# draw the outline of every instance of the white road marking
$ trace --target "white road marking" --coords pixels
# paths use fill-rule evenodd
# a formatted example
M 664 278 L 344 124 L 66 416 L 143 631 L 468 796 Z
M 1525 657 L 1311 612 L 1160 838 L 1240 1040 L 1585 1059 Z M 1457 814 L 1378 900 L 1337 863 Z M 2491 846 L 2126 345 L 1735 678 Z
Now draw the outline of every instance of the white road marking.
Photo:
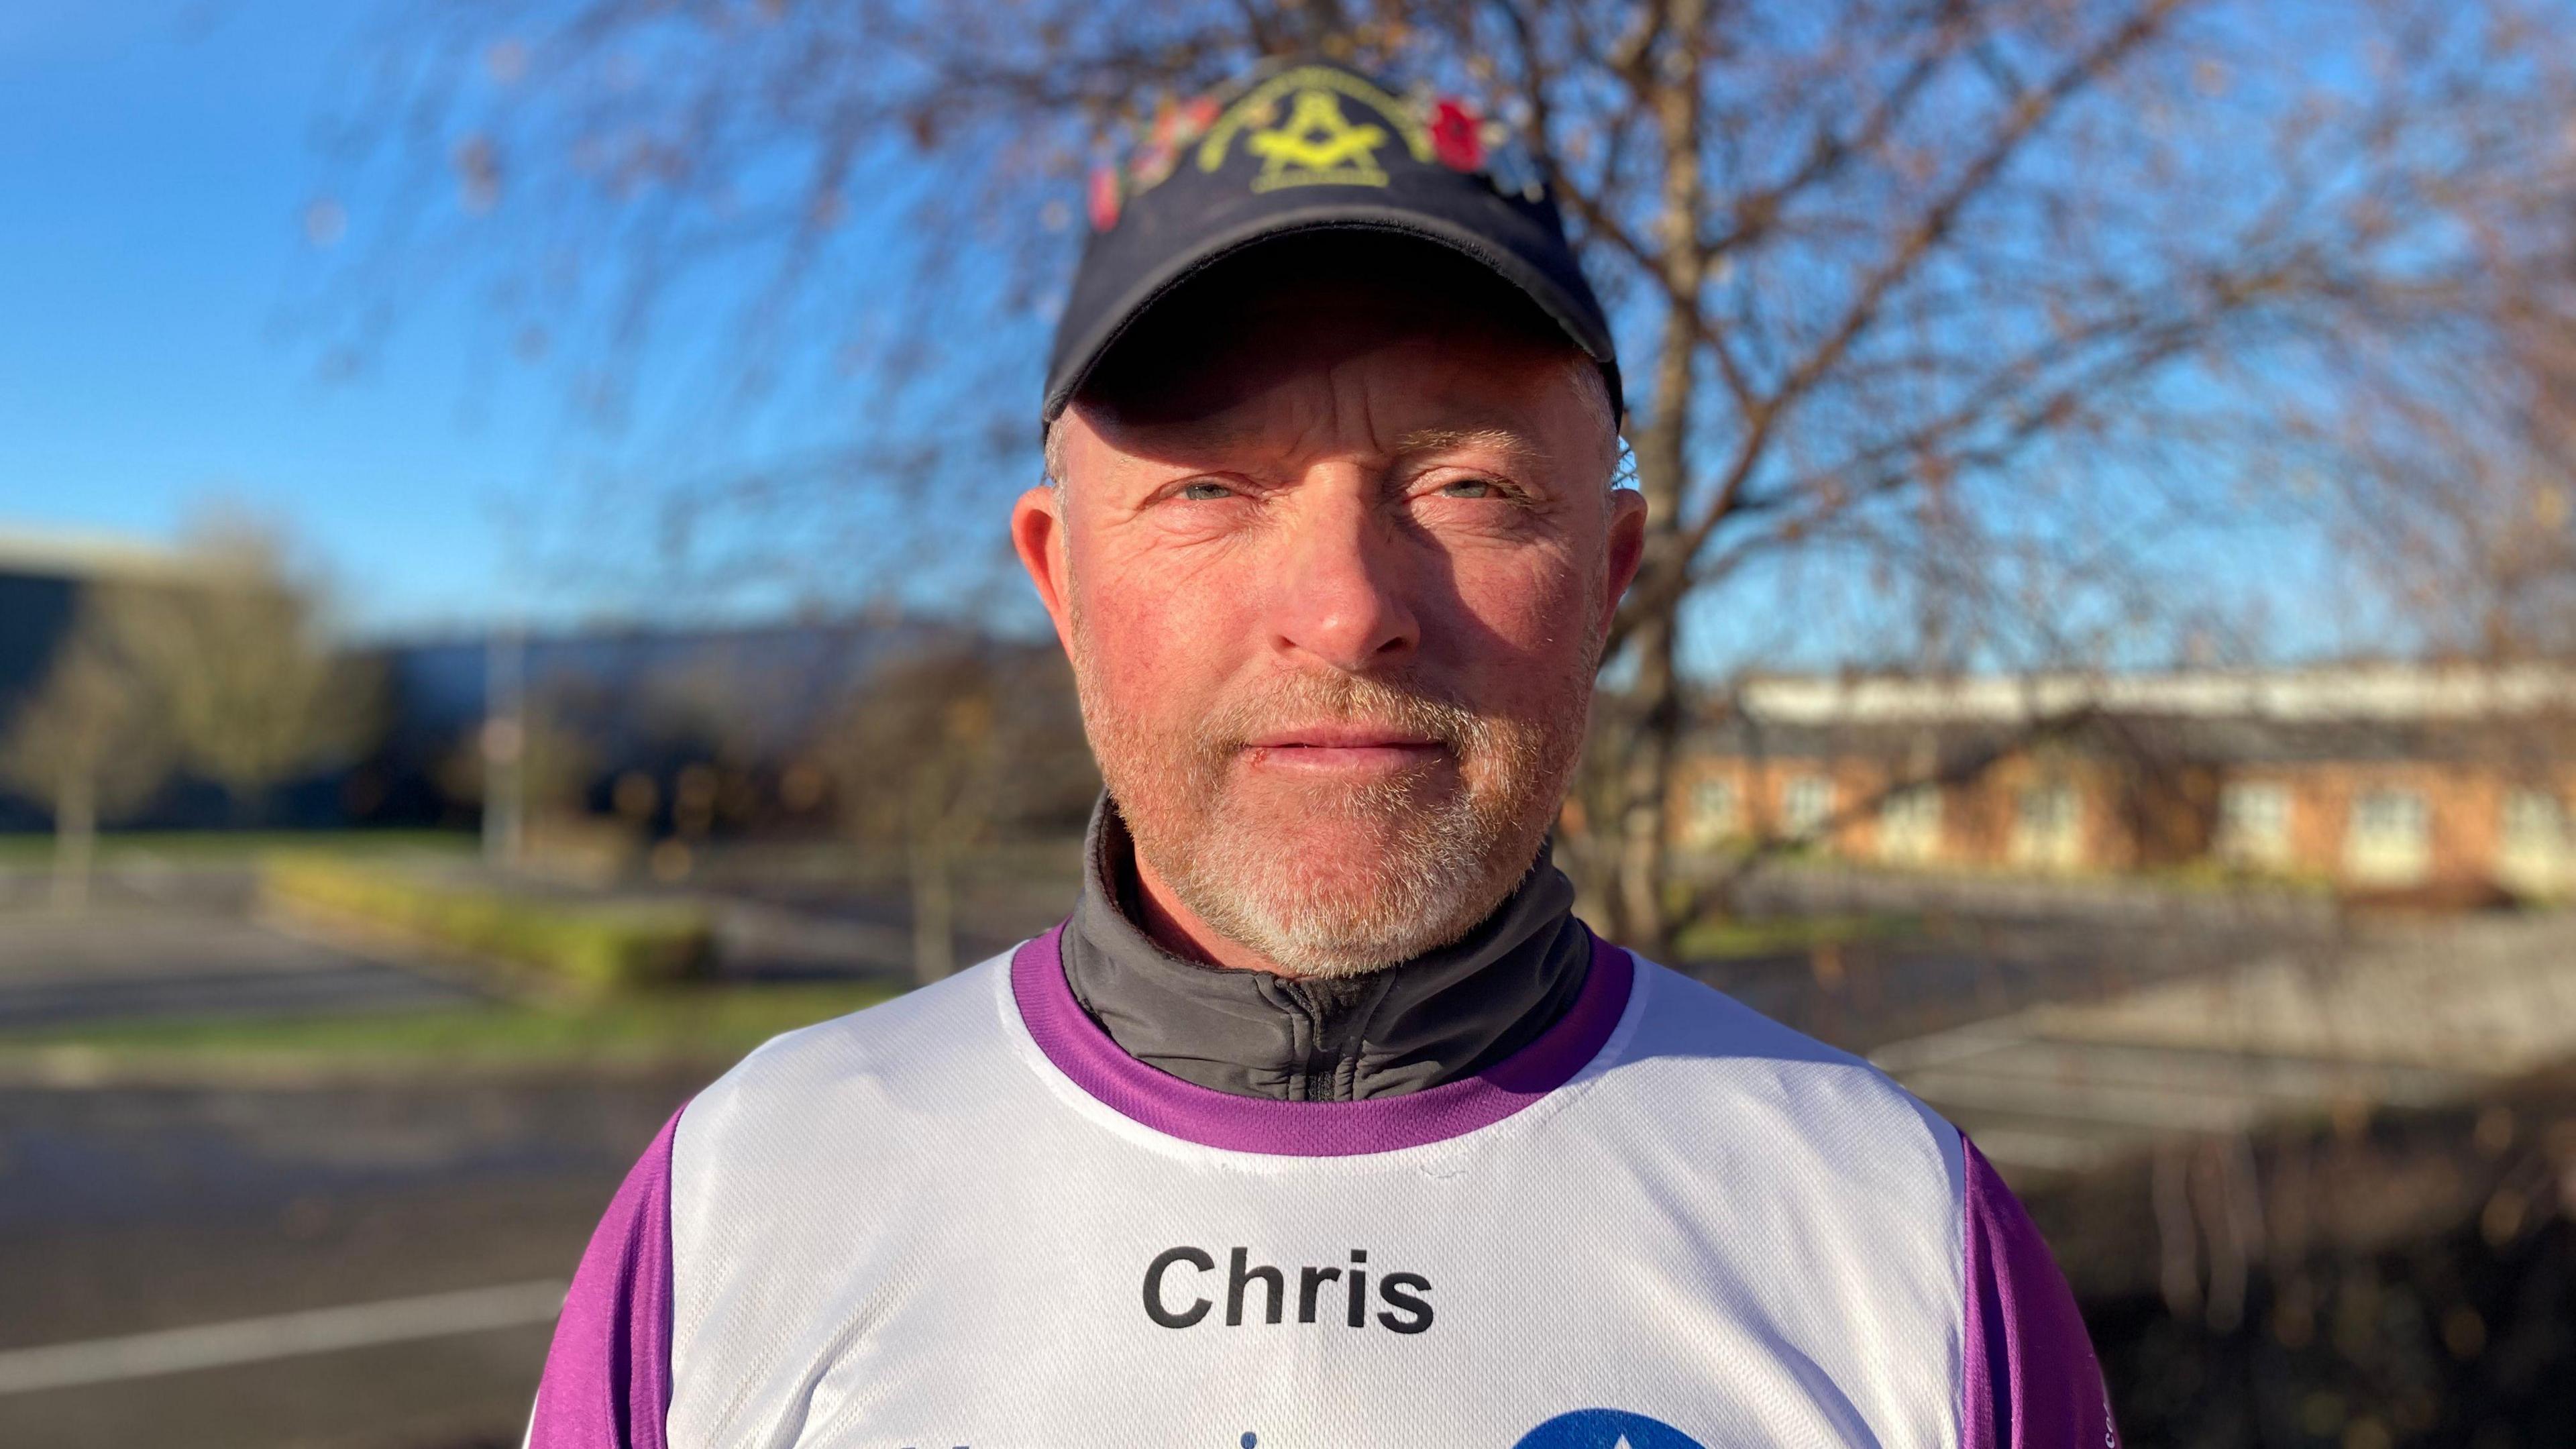
M 562 1280 L 544 1280 L 243 1319 L 128 1335 L 0 1351 L 0 1395 L 103 1383 L 349 1349 L 552 1322 L 560 1313 L 568 1286 Z

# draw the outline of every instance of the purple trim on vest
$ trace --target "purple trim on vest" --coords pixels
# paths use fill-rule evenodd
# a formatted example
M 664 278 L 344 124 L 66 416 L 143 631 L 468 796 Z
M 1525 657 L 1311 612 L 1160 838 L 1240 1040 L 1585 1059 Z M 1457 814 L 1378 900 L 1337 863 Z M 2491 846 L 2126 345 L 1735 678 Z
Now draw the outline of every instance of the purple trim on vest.
M 1093 1098 L 1151 1129 L 1201 1145 L 1270 1155 L 1345 1156 L 1396 1150 L 1448 1139 L 1507 1118 L 1570 1080 L 1600 1053 L 1627 1007 L 1635 972 L 1630 954 L 1592 937 L 1587 978 L 1564 1017 L 1512 1055 L 1477 1074 L 1402 1095 L 1348 1102 L 1291 1102 L 1243 1097 L 1195 1085 L 1129 1057 L 1081 1008 L 1065 979 L 1060 953 L 1061 925 L 1021 947 L 1011 964 L 1012 991 L 1029 1032 L 1049 1060 Z
M 1961 1449 L 2118 1449 L 2119 1441 L 2095 1355 L 2073 1298 L 2047 1247 L 2019 1203 L 1981 1153 L 1963 1135 L 1965 1291 L 1961 1423 Z
M 666 1418 L 671 1396 L 672 1264 L 670 1201 L 672 1147 L 679 1116 L 675 1112 L 619 1188 L 588 1245 L 565 1303 L 545 1366 L 526 1443 L 528 1449 L 667 1449 Z

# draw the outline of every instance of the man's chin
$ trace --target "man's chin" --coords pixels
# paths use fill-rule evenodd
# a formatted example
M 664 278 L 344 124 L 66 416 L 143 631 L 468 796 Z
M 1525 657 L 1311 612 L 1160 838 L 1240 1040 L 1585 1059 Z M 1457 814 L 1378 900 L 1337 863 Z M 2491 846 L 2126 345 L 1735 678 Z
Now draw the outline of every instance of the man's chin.
M 1420 813 L 1392 816 L 1373 813 L 1310 810 L 1262 818 L 1231 817 L 1178 871 L 1165 871 L 1194 910 L 1220 931 L 1301 975 L 1350 976 L 1385 967 L 1454 941 L 1489 912 L 1514 872 L 1494 870 L 1493 842 L 1465 838 L 1458 821 Z
M 1463 912 L 1456 896 L 1432 901 L 1380 879 L 1372 882 L 1276 882 L 1265 888 L 1200 895 L 1193 908 L 1225 935 L 1262 953 L 1291 975 L 1326 978 L 1349 978 L 1388 968 L 1453 942 L 1473 927 L 1484 911 Z
M 1273 853 L 1287 871 L 1323 871 L 1363 879 L 1415 864 L 1425 852 L 1454 848 L 1446 822 L 1412 811 L 1400 813 L 1351 807 L 1348 801 L 1307 800 L 1279 809 L 1229 812 L 1222 828 L 1265 853 Z
M 1341 837 L 1360 844 L 1373 839 L 1392 843 L 1455 830 L 1457 818 L 1469 813 L 1469 787 L 1452 761 L 1438 758 L 1402 768 L 1374 771 L 1242 769 L 1232 777 L 1215 801 L 1214 817 L 1232 827 L 1272 837 L 1291 836 L 1320 840 Z

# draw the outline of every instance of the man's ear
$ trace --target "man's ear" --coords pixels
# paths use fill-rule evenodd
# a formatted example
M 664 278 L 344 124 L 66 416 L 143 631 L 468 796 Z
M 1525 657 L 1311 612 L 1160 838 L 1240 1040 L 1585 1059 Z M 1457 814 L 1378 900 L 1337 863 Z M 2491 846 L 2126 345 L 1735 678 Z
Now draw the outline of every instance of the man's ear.
M 1024 491 L 1013 507 L 1011 530 L 1014 548 L 1054 626 L 1060 643 L 1071 657 L 1069 602 L 1070 574 L 1062 492 L 1056 487 L 1041 484 Z
M 1616 613 L 1622 597 L 1641 566 L 1649 504 L 1640 491 L 1620 486 L 1610 493 L 1606 546 L 1605 596 L 1600 600 L 1600 627 L 1606 633 Z

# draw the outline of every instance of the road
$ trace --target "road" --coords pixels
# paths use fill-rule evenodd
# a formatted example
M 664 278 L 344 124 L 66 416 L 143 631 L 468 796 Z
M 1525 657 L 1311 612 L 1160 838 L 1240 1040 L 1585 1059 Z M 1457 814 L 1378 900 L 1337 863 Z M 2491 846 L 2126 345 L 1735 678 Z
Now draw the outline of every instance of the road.
M 544 1355 L 554 1300 L 616 1183 L 670 1113 L 702 1084 L 702 1071 L 645 1078 L 71 1087 L 0 1080 L 0 1449 L 186 1444 L 191 1449 L 460 1449 L 517 1443 Z M 471 978 L 415 961 L 320 942 L 260 920 L 248 867 L 126 859 L 100 871 L 85 915 L 54 914 L 42 871 L 0 871 L 0 1032 L 145 1019 L 395 1010 L 473 999 Z M 694 887 L 718 908 L 732 974 L 781 979 L 908 970 L 911 945 L 900 897 L 792 881 Z M 1070 885 L 1032 876 L 968 890 L 966 953 L 987 951 L 1055 919 Z
M 516 1438 L 541 1363 L 550 1325 L 528 1310 L 531 1287 L 566 1278 L 597 1215 L 628 1165 L 698 1081 L 663 1078 L 618 1082 L 424 1083 L 298 1090 L 0 1091 L 0 1446 L 52 1449 L 178 1442 L 209 1449 L 345 1446 L 351 1449 L 499 1444 Z M 70 1387 L 4 1392 L 12 1363 L 60 1372 L 74 1364 L 13 1351 L 245 1320 L 251 1362 L 187 1372 L 120 1375 Z M 322 1320 L 319 1342 L 344 1342 L 397 1328 L 399 1342 L 270 1358 L 259 1351 L 295 1346 L 279 1316 L 487 1289 L 518 1289 L 516 1304 L 486 1300 L 484 1319 L 511 1325 L 439 1332 L 476 1321 L 472 1303 L 436 1297 L 430 1310 Z
M 639 1080 L 397 1083 L 272 1089 L 217 1085 L 147 1089 L 0 1086 L 0 1449 L 184 1443 L 194 1449 L 441 1449 L 516 1442 L 550 1331 L 545 1290 L 566 1278 L 618 1178 L 698 1080 L 666 1077 Z M 0 1031 L 116 1020 L 398 1009 L 471 999 L 462 980 L 281 933 L 252 918 L 248 871 L 145 865 L 102 871 L 90 913 L 71 919 L 44 909 L 42 877 L 0 880 Z M 144 1372 L 221 1359 L 196 1371 Z

